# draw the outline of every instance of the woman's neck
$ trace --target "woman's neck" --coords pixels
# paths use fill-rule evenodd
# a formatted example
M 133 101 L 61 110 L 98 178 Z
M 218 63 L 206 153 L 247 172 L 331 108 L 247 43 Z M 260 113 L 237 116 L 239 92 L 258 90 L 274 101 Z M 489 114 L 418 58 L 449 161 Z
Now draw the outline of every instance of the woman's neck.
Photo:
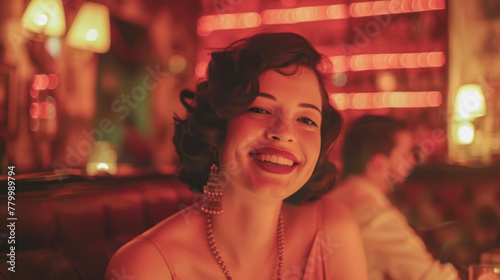
M 265 259 L 267 256 L 272 257 L 276 257 L 277 251 L 277 234 L 278 220 L 282 204 L 282 200 L 274 201 L 263 201 L 251 195 L 239 194 L 230 190 L 230 188 L 226 188 L 224 195 L 223 208 L 224 212 L 218 215 L 213 215 L 213 229 L 218 249 L 224 259 L 229 260 L 234 264 L 239 266 L 253 262 L 252 258 Z

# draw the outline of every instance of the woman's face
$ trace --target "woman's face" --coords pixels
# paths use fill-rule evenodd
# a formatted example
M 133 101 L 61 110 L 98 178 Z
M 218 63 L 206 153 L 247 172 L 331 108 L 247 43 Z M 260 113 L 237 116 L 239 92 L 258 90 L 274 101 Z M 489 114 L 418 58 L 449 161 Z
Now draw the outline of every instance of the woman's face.
M 232 117 L 228 123 L 226 137 L 220 151 L 220 176 L 222 185 L 254 194 L 283 199 L 294 193 L 308 181 L 313 171 L 319 157 L 321 145 L 322 101 L 320 88 L 317 77 L 311 69 L 301 66 L 294 75 L 286 76 L 270 69 L 260 76 L 260 93 L 249 107 L 243 112 Z

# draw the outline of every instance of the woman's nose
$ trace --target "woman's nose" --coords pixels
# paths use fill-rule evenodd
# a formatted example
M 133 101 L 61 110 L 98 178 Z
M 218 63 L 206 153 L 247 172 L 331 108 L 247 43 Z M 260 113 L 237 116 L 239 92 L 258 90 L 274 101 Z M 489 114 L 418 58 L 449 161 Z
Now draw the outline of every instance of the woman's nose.
M 277 115 L 271 119 L 268 129 L 266 131 L 266 138 L 270 139 L 287 142 L 294 142 L 296 139 L 293 129 L 289 120 L 282 115 Z

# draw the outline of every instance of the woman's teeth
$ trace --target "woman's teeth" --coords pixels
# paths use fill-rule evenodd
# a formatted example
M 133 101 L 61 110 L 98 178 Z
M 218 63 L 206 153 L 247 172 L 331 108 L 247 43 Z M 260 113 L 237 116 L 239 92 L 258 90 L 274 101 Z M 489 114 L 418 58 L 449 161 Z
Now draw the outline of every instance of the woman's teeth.
M 280 156 L 265 154 L 257 154 L 255 157 L 256 159 L 264 162 L 268 162 L 281 165 L 291 166 L 295 163 L 291 160 Z

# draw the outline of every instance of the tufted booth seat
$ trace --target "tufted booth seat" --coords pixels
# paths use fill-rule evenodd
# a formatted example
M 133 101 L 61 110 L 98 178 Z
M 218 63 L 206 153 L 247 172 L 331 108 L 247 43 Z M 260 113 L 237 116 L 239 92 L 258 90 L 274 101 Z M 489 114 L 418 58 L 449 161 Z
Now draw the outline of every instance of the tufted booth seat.
M 5 279 L 39 280 L 48 279 L 80 280 L 89 279 L 103 279 L 107 264 L 113 254 L 119 247 L 165 218 L 193 202 L 193 193 L 173 175 L 150 174 L 139 176 L 120 178 L 105 177 L 98 179 L 91 179 L 75 176 L 67 178 L 61 182 L 57 180 L 44 180 L 33 178 L 26 180 L 16 180 L 15 209 L 16 224 L 15 231 L 15 273 L 8 271 L 9 265 L 5 259 L 11 245 L 7 243 L 9 232 L 0 231 L 0 243 L 2 254 L 2 262 L 0 266 L 0 278 Z M 1 206 L 0 219 L 6 223 L 7 215 L 7 194 L 5 190 L 0 196 Z M 3 179 L 2 185 L 7 187 L 7 182 Z

